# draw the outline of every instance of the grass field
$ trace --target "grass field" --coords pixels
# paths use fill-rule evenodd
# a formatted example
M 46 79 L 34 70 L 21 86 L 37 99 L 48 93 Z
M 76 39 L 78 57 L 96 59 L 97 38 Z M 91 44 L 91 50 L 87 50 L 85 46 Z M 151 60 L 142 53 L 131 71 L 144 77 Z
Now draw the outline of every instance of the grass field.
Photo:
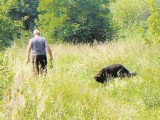
M 92 46 L 84 44 L 76 45 L 67 44 L 51 45 L 53 51 L 54 59 L 53 63 L 54 67 L 53 69 L 48 69 L 48 73 L 46 77 L 41 76 L 38 78 L 33 78 L 31 70 L 31 64 L 26 65 L 26 47 L 19 47 L 15 45 L 11 48 L 8 48 L 4 54 L 3 62 L 7 67 L 6 77 L 1 75 L 6 86 L 3 90 L 3 94 L 0 106 L 1 109 L 0 114 L 0 119 L 23 120 L 160 120 L 160 76 L 159 72 L 160 68 L 160 45 L 148 46 L 140 41 L 134 40 L 132 41 L 121 41 L 102 44 L 95 44 Z M 135 77 L 130 79 L 129 78 L 121 79 L 117 78 L 112 81 L 105 87 L 101 84 L 96 82 L 93 78 L 96 73 L 102 68 L 115 63 L 120 63 L 122 64 L 131 71 L 135 71 L 139 74 Z

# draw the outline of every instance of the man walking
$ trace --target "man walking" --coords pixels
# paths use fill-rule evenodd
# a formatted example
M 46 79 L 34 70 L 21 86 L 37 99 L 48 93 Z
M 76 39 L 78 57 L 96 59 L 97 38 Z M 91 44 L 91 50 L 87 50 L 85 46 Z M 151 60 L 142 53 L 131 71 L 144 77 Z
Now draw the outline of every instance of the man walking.
M 27 50 L 27 63 L 31 62 L 30 61 L 30 53 L 32 53 L 32 57 L 33 71 L 36 75 L 44 73 L 48 72 L 47 71 L 47 60 L 46 51 L 47 51 L 50 57 L 50 61 L 51 60 L 53 59 L 52 52 L 52 51 L 45 38 L 41 37 L 40 35 L 40 31 L 38 30 L 34 30 L 33 35 L 34 33 L 34 37 L 30 39 L 30 40 Z

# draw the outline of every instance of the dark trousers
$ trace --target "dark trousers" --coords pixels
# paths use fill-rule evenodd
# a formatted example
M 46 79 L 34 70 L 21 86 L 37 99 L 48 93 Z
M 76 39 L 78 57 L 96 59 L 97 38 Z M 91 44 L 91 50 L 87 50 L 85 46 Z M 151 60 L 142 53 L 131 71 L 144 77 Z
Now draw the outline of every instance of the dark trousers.
M 32 58 L 33 70 L 34 74 L 38 75 L 39 74 L 44 74 L 42 73 L 46 74 L 47 72 L 47 56 L 45 55 L 33 55 Z

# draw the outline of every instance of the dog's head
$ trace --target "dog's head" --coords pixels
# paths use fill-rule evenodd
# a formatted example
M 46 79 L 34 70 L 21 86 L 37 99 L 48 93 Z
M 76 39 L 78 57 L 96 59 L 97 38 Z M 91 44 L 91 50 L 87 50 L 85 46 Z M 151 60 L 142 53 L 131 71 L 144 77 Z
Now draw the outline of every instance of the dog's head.
M 130 72 L 126 75 L 129 77 L 132 77 L 137 75 L 137 73 L 135 72 Z
M 94 78 L 97 82 L 104 83 L 104 82 L 106 78 L 106 76 L 104 70 L 102 70 L 98 72 Z
M 135 72 L 130 72 L 131 76 L 132 77 L 137 75 L 137 73 Z

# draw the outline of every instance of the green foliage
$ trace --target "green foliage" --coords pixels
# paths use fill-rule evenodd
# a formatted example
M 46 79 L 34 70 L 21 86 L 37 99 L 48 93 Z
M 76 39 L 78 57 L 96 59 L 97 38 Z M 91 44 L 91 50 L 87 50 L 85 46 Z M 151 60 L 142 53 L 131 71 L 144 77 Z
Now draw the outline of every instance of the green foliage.
M 66 22 L 66 25 L 62 26 L 62 30 L 66 31 L 65 32 L 64 35 L 64 39 L 68 41 L 72 40 L 75 42 L 82 42 L 86 43 L 89 42 L 93 42 L 94 40 L 101 41 L 106 41 L 106 39 L 111 40 L 113 34 L 113 30 L 110 23 L 109 9 L 107 7 L 108 1 L 101 1 L 97 2 L 93 0 L 88 1 L 80 0 L 78 1 L 68 8 L 68 10 L 67 14 L 68 18 L 65 22 Z M 72 11 L 74 12 L 71 12 Z
M 155 44 L 159 43 L 160 39 L 160 25 L 159 27 L 160 19 L 160 4 L 159 0 L 115 0 L 117 1 L 112 0 L 110 4 L 111 13 L 113 14 L 113 21 L 118 28 L 119 28 L 119 32 L 118 36 L 123 38 L 126 37 L 127 39 L 130 37 L 125 35 L 125 31 L 129 31 L 129 35 L 136 33 L 138 37 L 140 35 L 148 45 L 152 45 L 154 42 Z
M 13 20 L 23 20 L 23 23 L 25 27 L 25 30 L 33 30 L 35 25 L 35 20 L 38 19 L 38 14 L 39 14 L 37 10 L 39 4 L 39 0 L 33 0 L 35 1 L 27 0 L 17 0 L 17 7 L 16 7 L 12 9 L 11 8 L 10 17 L 12 17 Z
M 109 14 L 110 12 L 108 8 L 109 1 L 107 0 L 103 0 L 99 1 L 95 0 L 84 0 L 68 1 L 64 0 L 60 2 L 54 1 L 55 0 L 50 0 L 46 1 L 42 0 L 40 2 L 39 11 L 43 13 L 39 17 L 38 25 L 40 25 L 40 28 L 48 39 L 54 39 L 54 41 L 63 40 L 69 42 L 73 42 L 75 43 L 80 42 L 85 43 L 89 42 L 93 42 L 94 40 L 101 41 L 111 40 L 114 35 L 113 27 L 111 21 L 111 17 Z
M 25 31 L 23 30 L 21 31 L 19 36 L 14 38 L 13 46 L 14 45 L 20 47 L 27 46 L 29 42 L 29 41 L 33 35 L 33 33 L 29 31 Z
M 150 15 L 151 14 L 146 0 L 116 0 L 115 2 L 111 2 L 110 8 L 113 15 L 113 19 L 115 23 L 119 25 L 123 29 L 135 24 L 140 25 L 142 21 L 143 22 L 147 21 L 147 20 Z
M 0 2 L 0 44 L 1 42 L 0 47 L 0 51 L 6 46 L 10 45 L 10 44 L 14 37 L 15 36 L 18 34 L 21 29 L 22 25 L 21 21 L 13 20 L 9 17 L 8 13 L 9 13 L 11 9 L 15 7 L 16 0 L 7 0 L 9 1 L 4 0 Z
M 118 28 L 118 38 L 123 39 L 129 40 L 131 37 L 131 41 L 134 35 L 135 38 L 141 37 L 145 38 L 145 42 L 149 44 L 148 39 L 146 36 L 148 35 L 147 30 L 148 32 L 148 26 L 147 22 L 146 22 L 151 13 L 150 11 L 146 0 L 115 0 L 110 2 L 110 9 L 113 16 L 113 21 L 114 25 Z
M 151 15 L 148 19 L 149 28 L 149 32 L 153 35 L 154 39 L 155 42 L 159 43 L 160 41 L 160 1 L 158 0 L 148 0 L 148 5 L 149 3 L 150 9 L 152 14 Z

